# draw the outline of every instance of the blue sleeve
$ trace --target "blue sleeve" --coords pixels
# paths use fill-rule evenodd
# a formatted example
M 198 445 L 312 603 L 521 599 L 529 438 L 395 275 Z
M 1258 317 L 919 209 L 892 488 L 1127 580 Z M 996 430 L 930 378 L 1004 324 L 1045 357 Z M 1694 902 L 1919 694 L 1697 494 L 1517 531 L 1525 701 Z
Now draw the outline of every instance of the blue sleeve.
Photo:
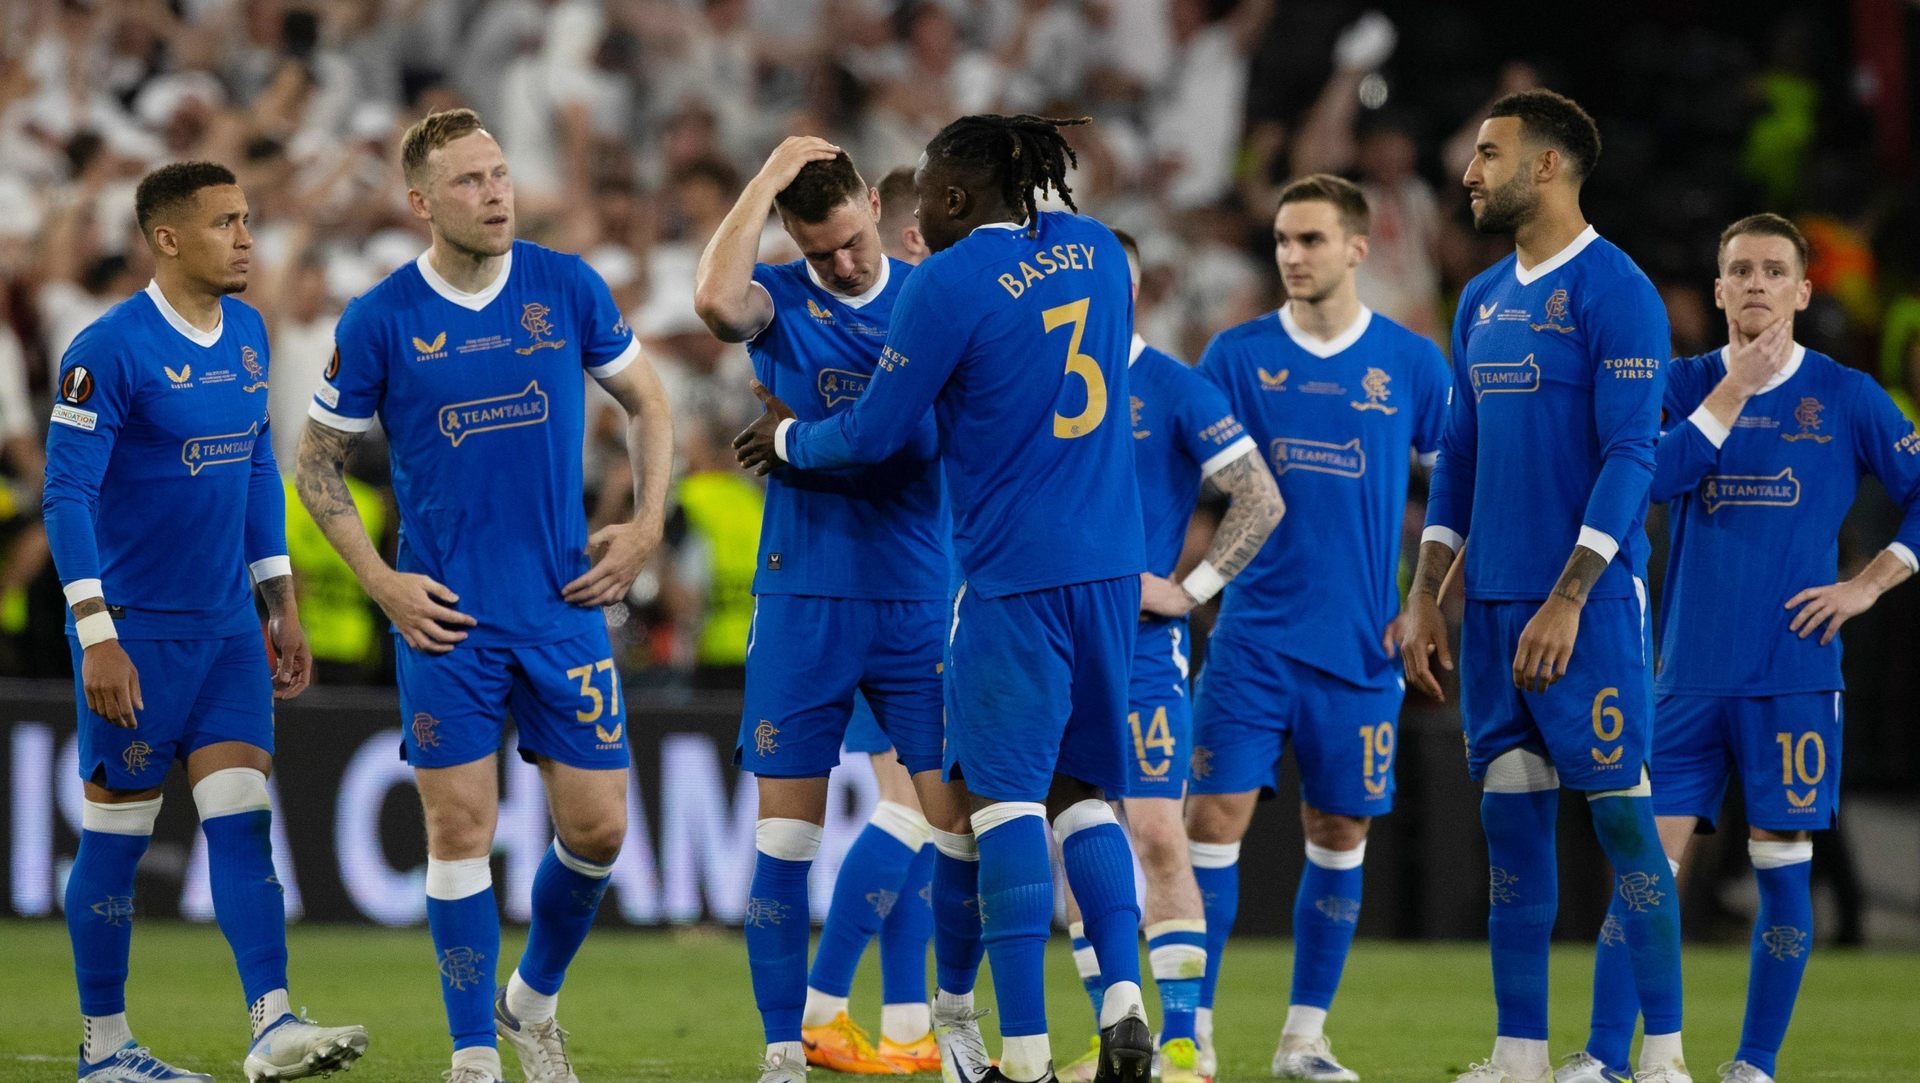
M 101 573 L 94 522 L 100 489 L 134 391 L 108 336 L 96 322 L 75 340 L 61 361 L 46 449 L 46 468 L 42 499 L 44 524 L 57 572 L 63 587 L 81 580 L 99 580 Z
M 384 401 L 387 354 L 379 340 L 377 323 L 367 315 L 368 306 L 365 297 L 348 306 L 335 328 L 335 348 L 309 410 L 309 416 L 340 431 L 363 432 L 370 428 Z
M 1867 377 L 1859 376 L 1858 406 L 1852 412 L 1856 429 L 1856 446 L 1862 467 L 1879 479 L 1891 497 L 1903 510 L 1903 518 L 1892 540 L 1906 546 L 1914 555 L 1920 555 L 1920 435 L 1884 389 Z
M 789 428 L 786 440 L 787 460 L 795 468 L 816 470 L 879 462 L 905 447 L 966 351 L 973 325 L 957 323 L 969 309 L 943 290 L 924 267 L 909 279 L 896 303 L 887 343 L 878 357 L 872 381 L 852 407 L 820 422 L 797 422 Z
M 1252 447 L 1252 440 L 1234 414 L 1226 394 L 1211 380 L 1191 370 L 1179 372 L 1182 393 L 1179 406 L 1180 446 L 1205 478 Z
M 1701 367 L 1691 359 L 1677 359 L 1668 366 L 1666 388 L 1663 398 L 1664 429 L 1657 445 L 1654 477 L 1649 497 L 1656 502 L 1668 502 L 1692 490 L 1717 463 L 1720 449 L 1688 418 L 1705 400 L 1700 391 Z
M 1451 388 L 1451 375 L 1444 357 L 1438 347 L 1424 337 L 1415 342 L 1416 357 L 1414 368 L 1419 377 L 1416 387 L 1416 406 L 1418 413 L 1412 427 L 1415 450 L 1423 455 L 1437 451 L 1444 433 Z
M 640 354 L 640 345 L 614 300 L 603 278 L 582 259 L 574 257 L 585 324 L 577 332 L 581 337 L 580 349 L 583 367 L 595 379 L 607 379 L 621 371 Z
M 1621 543 L 1639 517 L 1647 500 L 1654 471 L 1666 361 L 1670 354 L 1670 332 L 1665 309 L 1651 283 L 1638 276 L 1588 303 L 1585 318 L 1595 330 L 1591 343 L 1593 367 L 1593 419 L 1602 462 L 1581 523 Z
M 251 460 L 243 550 L 244 558 L 250 565 L 264 558 L 289 555 L 286 536 L 285 493 L 274 454 L 269 418 L 264 418 L 261 431 L 256 439 Z M 270 358 L 264 359 L 266 373 L 271 377 Z
M 1459 300 L 1452 337 L 1452 374 L 1443 427 L 1438 444 L 1438 455 L 1429 484 L 1426 526 L 1445 528 L 1465 540 L 1470 534 L 1477 456 L 1477 404 L 1472 391 L 1465 335 L 1473 311 L 1475 294 L 1469 289 Z

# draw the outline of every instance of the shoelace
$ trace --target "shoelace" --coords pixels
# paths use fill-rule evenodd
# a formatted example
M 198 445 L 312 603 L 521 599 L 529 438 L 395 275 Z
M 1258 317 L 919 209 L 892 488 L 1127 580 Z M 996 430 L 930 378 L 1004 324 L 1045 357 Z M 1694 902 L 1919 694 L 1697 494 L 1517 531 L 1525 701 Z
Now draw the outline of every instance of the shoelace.
M 797 1072 L 796 1067 L 784 1058 L 770 1055 L 763 1057 L 758 1069 L 762 1075 L 778 1071 Z
M 852 1019 L 842 1016 L 831 1023 L 831 1029 L 842 1037 L 858 1056 L 868 1059 L 877 1059 L 878 1054 L 868 1035 Z
M 152 1055 L 149 1047 L 138 1046 L 131 1049 L 123 1049 L 117 1054 L 121 1068 L 140 1074 L 154 1080 L 161 1080 L 165 1078 L 160 1072 L 172 1070 L 171 1066 Z
M 1455 1083 L 1459 1083 L 1463 1080 L 1469 1080 L 1478 1073 L 1492 1073 L 1496 1071 L 1491 1058 L 1483 1062 L 1469 1062 L 1465 1073 L 1456 1078 Z
M 497 1083 L 486 1069 L 472 1065 L 457 1069 L 451 1069 L 442 1073 L 443 1083 Z
M 525 1028 L 535 1039 L 549 1071 L 560 1074 L 563 1078 L 572 1071 L 565 1049 L 565 1043 L 570 1036 L 553 1018 L 541 1023 L 527 1024 Z
M 1757 1083 L 1764 1078 L 1755 1067 L 1745 1062 L 1737 1061 L 1731 1061 L 1720 1064 L 1715 1073 L 1721 1077 L 1721 1083 Z
M 990 1064 L 990 1058 L 978 1025 L 978 1021 L 990 1013 L 990 1009 L 976 1009 L 956 1010 L 951 1016 L 935 1019 L 935 1025 L 946 1028 L 949 1038 L 977 1064 Z
M 1633 1076 L 1635 1083 L 1678 1083 L 1680 1076 L 1676 1069 L 1663 1065 L 1653 1068 L 1635 1072 Z

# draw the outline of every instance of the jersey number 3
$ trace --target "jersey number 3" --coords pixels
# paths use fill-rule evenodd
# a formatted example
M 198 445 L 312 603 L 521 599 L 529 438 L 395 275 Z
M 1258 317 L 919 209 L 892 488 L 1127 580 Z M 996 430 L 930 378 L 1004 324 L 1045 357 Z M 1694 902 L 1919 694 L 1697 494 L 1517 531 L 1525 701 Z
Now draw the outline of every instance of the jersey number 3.
M 1046 310 L 1042 313 L 1045 331 L 1049 334 L 1064 325 L 1072 326 L 1064 372 L 1080 377 L 1086 386 L 1086 403 L 1081 412 L 1070 417 L 1056 412 L 1053 418 L 1053 436 L 1063 439 L 1074 439 L 1087 435 L 1101 424 L 1106 414 L 1108 397 L 1105 379 L 1096 359 L 1081 352 L 1082 341 L 1089 313 L 1090 297 Z

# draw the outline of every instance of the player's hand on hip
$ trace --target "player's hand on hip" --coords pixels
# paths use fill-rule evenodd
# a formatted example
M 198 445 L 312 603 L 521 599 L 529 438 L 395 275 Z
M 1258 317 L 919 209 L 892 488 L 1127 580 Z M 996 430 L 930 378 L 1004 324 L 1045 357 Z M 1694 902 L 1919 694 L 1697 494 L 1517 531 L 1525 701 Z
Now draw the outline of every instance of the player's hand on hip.
M 1141 576 L 1141 597 L 1140 608 L 1143 615 L 1161 618 L 1180 618 L 1188 615 L 1195 606 L 1195 600 L 1181 585 L 1169 579 L 1143 572 Z
M 796 417 L 791 409 L 757 380 L 752 380 L 750 386 L 765 408 L 762 414 L 733 439 L 732 444 L 740 466 L 756 476 L 766 476 L 780 463 L 775 444 L 775 434 L 781 422 Z
M 1826 625 L 1819 643 L 1823 646 L 1830 644 L 1845 622 L 1864 612 L 1874 604 L 1879 592 L 1876 587 L 1862 582 L 1863 576 L 1840 582 L 1802 590 L 1786 603 L 1785 609 L 1799 609 L 1790 623 L 1790 630 L 1803 640 Z
M 446 654 L 468 636 L 464 629 L 475 625 L 476 619 L 453 608 L 460 600 L 452 590 L 422 574 L 392 572 L 371 586 L 369 592 L 410 647 L 431 654 Z
M 1416 593 L 1408 597 L 1405 609 L 1387 628 L 1389 641 L 1396 636 L 1405 675 L 1409 685 L 1444 703 L 1445 695 L 1434 663 L 1450 673 L 1454 667 L 1449 646 L 1446 622 L 1437 600 L 1425 594 Z
M 1565 676 L 1578 633 L 1581 607 L 1560 597 L 1549 597 L 1529 621 L 1521 634 L 1513 663 L 1512 673 L 1515 686 L 1524 691 L 1542 692 Z
M 137 670 L 117 639 L 108 639 L 85 648 L 82 664 L 82 680 L 88 708 L 114 725 L 129 729 L 137 728 L 136 710 L 145 710 Z
M 803 167 L 811 162 L 831 160 L 841 153 L 841 148 L 827 140 L 816 136 L 791 136 L 777 146 L 756 176 L 755 181 L 776 193 L 789 186 Z
M 272 678 L 274 699 L 290 701 L 310 686 L 313 676 L 313 656 L 304 630 L 296 616 L 270 616 L 268 630 L 277 658 Z
M 650 521 L 636 521 L 607 525 L 591 535 L 586 552 L 594 564 L 588 571 L 563 587 L 563 599 L 572 605 L 590 607 L 610 605 L 624 598 L 647 561 L 658 547 L 663 534 L 663 524 L 650 515 Z

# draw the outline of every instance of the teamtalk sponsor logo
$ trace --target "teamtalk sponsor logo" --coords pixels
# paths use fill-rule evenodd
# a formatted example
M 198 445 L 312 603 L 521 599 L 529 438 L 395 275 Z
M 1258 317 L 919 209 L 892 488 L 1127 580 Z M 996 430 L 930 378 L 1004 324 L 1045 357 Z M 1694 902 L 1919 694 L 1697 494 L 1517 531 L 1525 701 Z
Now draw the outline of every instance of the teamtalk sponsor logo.
M 259 361 L 257 352 L 252 346 L 243 346 L 240 353 L 240 358 L 243 369 L 248 373 L 251 382 L 241 390 L 250 393 L 269 387 L 264 368 Z
M 481 433 L 546 423 L 549 413 L 549 395 L 539 388 L 537 381 L 532 381 L 517 393 L 442 406 L 438 416 L 438 430 L 456 447 L 471 436 Z
M 1362 411 L 1373 410 L 1389 415 L 1397 413 L 1398 407 L 1385 405 L 1391 393 L 1389 385 L 1391 381 L 1390 375 L 1380 368 L 1370 367 L 1361 381 L 1367 401 L 1362 402 L 1355 400 L 1349 403 L 1352 408 Z
M 1798 432 L 1791 434 L 1782 434 L 1782 440 L 1793 442 L 1808 440 L 1823 444 L 1832 440 L 1832 436 L 1821 434 L 1816 431 L 1822 427 L 1824 406 L 1814 397 L 1803 397 L 1794 412 L 1793 418 L 1798 427 Z
M 1363 477 L 1366 467 L 1366 456 L 1359 436 L 1342 444 L 1285 437 L 1278 437 L 1270 443 L 1270 459 L 1276 475 L 1283 475 L 1290 470 L 1304 470 L 1351 478 Z
M 1797 505 L 1801 497 L 1801 483 L 1794 475 L 1792 468 L 1788 467 L 1771 476 L 1709 475 L 1699 483 L 1699 491 L 1704 505 L 1709 515 L 1726 506 L 1757 506 L 1790 507 Z
M 542 349 L 557 349 L 566 346 L 566 340 L 550 338 L 556 329 L 548 318 L 551 314 L 551 308 L 539 302 L 529 302 L 524 305 L 520 325 L 532 338 L 531 343 L 514 351 L 524 356 Z
M 1565 322 L 1569 311 L 1569 293 L 1564 287 L 1556 290 L 1550 295 L 1545 307 L 1545 323 L 1529 323 L 1530 329 L 1537 332 L 1550 331 L 1564 334 L 1571 332 L 1576 328 Z
M 415 361 L 423 361 L 441 359 L 448 356 L 445 346 L 447 333 L 443 330 L 430 340 L 417 336 L 411 336 L 411 342 L 416 353 Z
M 826 408 L 830 409 L 841 403 L 855 401 L 865 392 L 871 376 L 848 370 L 828 368 L 821 371 L 816 380 L 817 388 Z
M 190 438 L 182 444 L 181 459 L 193 477 L 208 467 L 246 461 L 251 458 L 260 427 L 258 421 L 243 432 Z
M 1497 363 L 1489 362 L 1470 366 L 1470 381 L 1478 400 L 1489 394 L 1504 392 L 1527 393 L 1537 391 L 1541 384 L 1541 371 L 1532 353 L 1518 362 Z
M 1634 358 L 1609 358 L 1603 360 L 1603 366 L 1607 373 L 1616 379 L 1652 380 L 1656 378 L 1661 367 L 1660 359 L 1647 357 Z

